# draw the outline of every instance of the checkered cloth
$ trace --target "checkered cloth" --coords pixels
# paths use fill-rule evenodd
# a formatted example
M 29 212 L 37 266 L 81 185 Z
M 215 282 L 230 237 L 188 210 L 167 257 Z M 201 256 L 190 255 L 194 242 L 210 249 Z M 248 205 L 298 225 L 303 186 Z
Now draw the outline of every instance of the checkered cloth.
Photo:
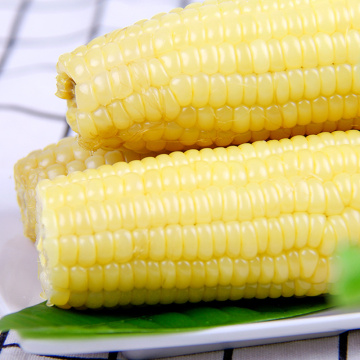
M 106 33 L 116 28 L 127 26 L 139 20 L 176 7 L 183 7 L 191 1 L 181 0 L 158 0 L 150 2 L 145 0 L 0 0 L 0 123 L 1 127 L 0 178 L 0 189 L 13 189 L 12 169 L 15 162 L 34 150 L 55 142 L 70 132 L 65 121 L 65 102 L 55 97 L 55 65 L 60 54 L 70 51 L 98 35 Z M 268 360 L 293 359 L 346 360 L 360 359 L 360 331 L 348 331 L 338 336 L 251 347 L 172 357 L 172 359 L 197 360 L 264 359 Z M 24 353 L 14 332 L 0 334 L 0 360 L 81 359 L 126 359 L 120 352 L 107 353 L 42 356 Z M 7 231 L 6 235 L 11 236 L 11 219 L 19 216 L 14 191 L 6 191 L 1 197 L 2 203 L 0 207 L 0 228 Z

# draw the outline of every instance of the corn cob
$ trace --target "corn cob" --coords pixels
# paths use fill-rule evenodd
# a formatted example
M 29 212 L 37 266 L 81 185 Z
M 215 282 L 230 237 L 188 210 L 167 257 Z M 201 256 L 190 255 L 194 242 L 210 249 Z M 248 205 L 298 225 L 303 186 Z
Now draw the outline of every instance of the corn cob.
M 122 151 L 117 150 L 109 151 L 99 150 L 93 154 L 89 151 L 84 149 L 79 146 L 75 137 L 68 137 L 61 140 L 56 144 L 52 144 L 41 150 L 37 150 L 32 152 L 26 157 L 18 161 L 14 167 L 14 177 L 18 203 L 20 208 L 24 230 L 24 235 L 34 241 L 36 240 L 35 231 L 35 224 L 36 220 L 35 209 L 36 202 L 35 197 L 35 188 L 38 182 L 44 179 L 53 179 L 58 176 L 67 175 L 76 171 L 81 171 L 92 168 L 97 168 L 102 165 L 107 164 L 111 165 L 120 161 L 129 161 L 145 157 L 126 149 Z M 154 153 L 148 153 L 149 157 Z
M 131 304 L 176 303 L 247 298 L 316 295 L 328 292 L 336 276 L 333 265 L 338 247 L 360 243 L 360 131 L 339 132 L 307 136 L 296 136 L 290 139 L 262 141 L 225 148 L 191 150 L 110 165 L 71 174 L 65 177 L 41 181 L 37 188 L 37 245 L 40 261 L 40 278 L 48 303 L 63 307 L 94 308 Z
M 125 147 L 139 152 L 154 151 L 169 151 L 234 144 L 338 130 L 358 129 L 360 123 L 360 0 L 274 0 L 234 1 L 206 1 L 202 4 L 196 3 L 130 26 L 97 38 L 89 43 L 61 56 L 58 61 L 57 95 L 68 102 L 67 120 L 73 130 L 80 135 L 79 141 L 88 149 Z

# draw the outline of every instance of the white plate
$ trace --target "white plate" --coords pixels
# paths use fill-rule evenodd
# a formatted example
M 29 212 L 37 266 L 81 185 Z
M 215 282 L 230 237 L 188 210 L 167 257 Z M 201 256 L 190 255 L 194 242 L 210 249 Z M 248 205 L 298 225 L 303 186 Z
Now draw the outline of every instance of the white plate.
M 72 339 L 68 340 L 26 339 L 20 337 L 20 346 L 28 353 L 61 355 L 81 353 L 91 353 L 109 351 L 122 351 L 125 356 L 130 359 L 138 359 L 165 356 L 173 356 L 199 352 L 247 346 L 318 337 L 338 334 L 346 330 L 358 328 L 360 323 L 360 311 L 344 311 L 325 311 L 320 314 L 289 319 L 249 324 L 226 326 L 205 330 L 171 334 L 104 336 L 87 340 Z M 37 276 L 37 255 L 33 244 L 22 235 L 22 227 L 18 210 L 14 210 L 7 213 L 2 213 L 2 222 L 7 230 L 0 240 L 0 316 L 16 311 L 43 301 L 39 295 L 41 290 Z

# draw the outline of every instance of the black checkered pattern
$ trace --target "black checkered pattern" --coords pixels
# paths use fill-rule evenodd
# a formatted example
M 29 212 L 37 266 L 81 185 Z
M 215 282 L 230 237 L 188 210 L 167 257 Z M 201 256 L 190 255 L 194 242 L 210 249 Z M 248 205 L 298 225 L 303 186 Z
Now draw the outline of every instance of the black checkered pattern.
M 57 141 L 70 133 L 69 129 L 65 121 L 65 103 L 54 96 L 56 71 L 55 65 L 60 54 L 70 51 L 93 38 L 117 28 L 129 25 L 143 18 L 148 18 L 156 13 L 169 10 L 175 7 L 183 7 L 192 1 L 182 0 L 164 0 L 158 1 L 130 0 L 0 0 L 0 121 L 2 138 L 6 137 L 6 147 L 2 148 L 0 159 L 0 186 L 12 181 L 12 167 L 16 160 L 26 155 L 31 151 Z M 325 360 L 336 359 L 345 360 L 360 359 L 360 331 L 349 331 L 338 336 L 276 344 L 172 357 L 172 359 L 212 360 L 259 359 L 273 360 L 290 359 L 318 359 Z M 58 359 L 127 359 L 119 352 L 108 353 L 41 356 L 23 352 L 19 344 L 19 340 L 14 332 L 0 334 L 0 360 L 18 359 L 23 360 Z M 16 214 L 14 193 L 2 194 L 3 200 L 12 211 L 9 216 Z M 0 228 L 9 219 L 0 212 Z M 9 144 L 16 144 L 16 150 L 8 151 Z

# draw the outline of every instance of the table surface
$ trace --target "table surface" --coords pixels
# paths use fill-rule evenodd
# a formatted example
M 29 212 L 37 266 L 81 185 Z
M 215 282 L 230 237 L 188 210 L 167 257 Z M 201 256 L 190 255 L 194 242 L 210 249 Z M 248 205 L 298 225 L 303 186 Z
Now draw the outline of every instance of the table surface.
M 181 0 L 158 0 L 151 2 L 144 0 L 0 0 L 0 116 L 1 140 L 0 163 L 0 189 L 13 189 L 13 166 L 16 161 L 36 149 L 42 148 L 61 139 L 69 133 L 65 119 L 66 103 L 55 96 L 56 61 L 61 54 L 70 51 L 96 37 L 117 28 L 124 27 L 144 18 L 148 18 L 158 13 L 187 5 L 191 1 Z M 268 345 L 257 346 L 174 357 L 170 359 L 214 360 L 247 359 L 327 359 L 360 359 L 360 331 L 354 330 L 336 336 Z M 89 354 L 77 354 L 66 356 L 42 356 L 24 353 L 14 332 L 0 334 L 0 360 L 17 359 L 35 360 L 40 359 L 126 359 L 120 352 Z M 1 193 L 0 228 L 11 232 L 8 225 L 10 217 L 20 217 L 14 190 Z

